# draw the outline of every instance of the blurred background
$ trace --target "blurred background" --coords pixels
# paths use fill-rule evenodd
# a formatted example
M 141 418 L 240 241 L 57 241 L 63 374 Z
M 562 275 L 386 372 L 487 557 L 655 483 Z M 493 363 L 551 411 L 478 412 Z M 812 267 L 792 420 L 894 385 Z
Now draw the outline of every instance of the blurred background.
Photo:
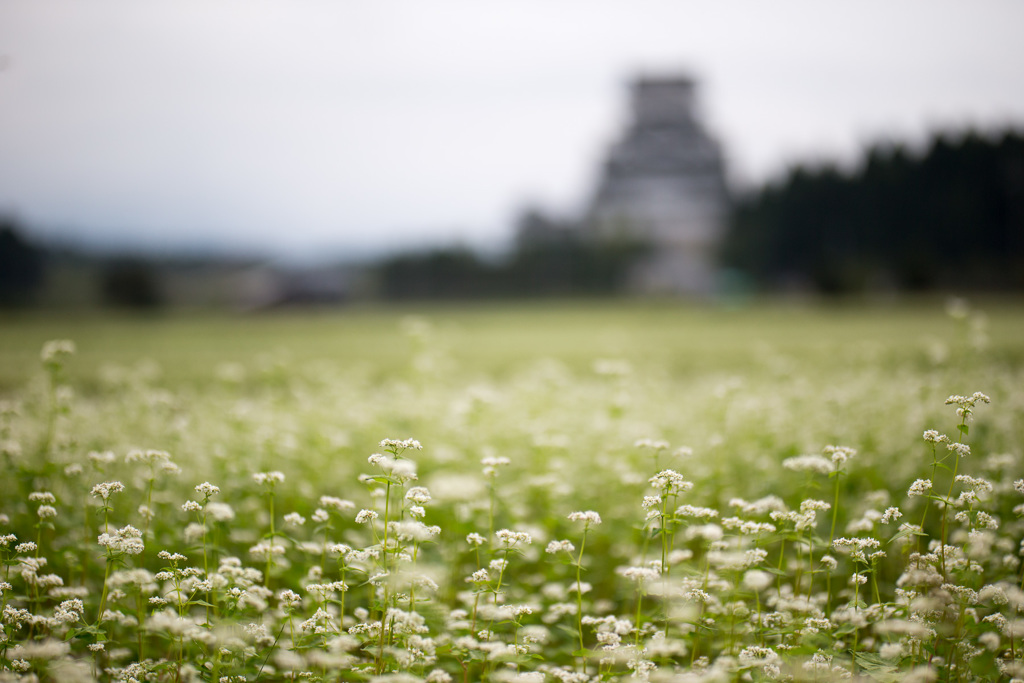
M 259 310 L 298 305 L 333 306 L 362 301 L 661 295 L 711 301 L 741 301 L 752 295 L 889 297 L 906 293 L 1021 292 L 1024 277 L 1024 5 L 1011 0 L 953 1 L 613 2 L 279 2 L 38 2 L 0 1 L 0 305 L 13 309 L 196 308 Z

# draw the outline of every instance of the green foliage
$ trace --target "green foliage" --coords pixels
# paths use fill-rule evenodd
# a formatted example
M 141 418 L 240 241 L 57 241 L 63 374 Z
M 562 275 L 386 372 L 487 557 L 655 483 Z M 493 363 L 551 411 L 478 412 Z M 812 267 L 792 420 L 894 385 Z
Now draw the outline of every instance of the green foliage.
M 824 292 L 837 293 L 884 287 L 918 290 L 931 288 L 1022 289 L 1024 283 L 1024 134 L 1012 130 L 985 136 L 972 132 L 934 137 L 923 151 L 917 154 L 899 145 L 878 145 L 870 149 L 857 167 L 847 172 L 833 166 L 795 167 L 783 179 L 739 199 L 723 252 L 724 263 L 746 270 L 768 287 L 784 286 L 788 282 L 803 282 Z

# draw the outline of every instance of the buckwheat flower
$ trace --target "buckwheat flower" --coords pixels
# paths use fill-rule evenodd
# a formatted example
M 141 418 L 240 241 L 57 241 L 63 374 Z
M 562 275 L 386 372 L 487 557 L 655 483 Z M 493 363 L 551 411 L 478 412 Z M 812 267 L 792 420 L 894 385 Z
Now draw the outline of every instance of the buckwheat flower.
M 338 543 L 340 544 L 333 544 L 327 547 L 329 552 L 342 558 L 347 558 L 350 553 L 352 553 L 352 549 L 349 545 Z
M 355 516 L 355 522 L 358 524 L 362 524 L 373 521 L 379 517 L 379 514 L 375 511 L 367 509 L 363 509 Z
M 834 466 L 838 467 L 842 467 L 846 462 L 858 453 L 855 449 L 839 446 L 829 445 L 824 448 L 824 453 L 829 456 Z
M 189 500 L 181 505 L 181 509 L 186 512 L 198 512 L 202 510 L 202 506 L 196 501 Z
M 886 509 L 881 518 L 881 522 L 887 524 L 892 522 L 902 517 L 902 513 L 898 507 L 890 507 Z
M 918 479 L 909 487 L 907 495 L 910 497 L 925 496 L 932 488 L 932 480 Z
M 301 604 L 302 597 L 290 589 L 284 589 L 279 592 L 277 597 L 280 605 L 286 609 L 292 609 Z
M 283 545 L 272 545 L 265 541 L 261 541 L 261 542 L 249 548 L 249 553 L 255 557 L 264 560 L 270 557 L 284 555 L 285 549 Z
M 296 512 L 292 512 L 285 515 L 283 519 L 285 523 L 293 526 L 301 526 L 305 524 L 306 520 L 303 516 Z
M 166 561 L 177 562 L 186 560 L 188 556 L 178 553 L 172 553 L 166 550 L 162 550 L 157 553 L 158 558 Z
M 57 512 L 56 508 L 50 505 L 40 505 L 37 511 L 37 516 L 41 519 L 46 519 L 53 518 L 57 516 Z
M 823 474 L 827 474 L 831 472 L 833 468 L 831 462 L 827 459 L 818 455 L 802 455 L 784 459 L 781 466 L 792 471 L 808 471 Z
M 579 511 L 571 512 L 567 518 L 571 521 L 577 522 L 582 521 L 589 525 L 598 525 L 602 523 L 601 517 L 597 512 L 590 510 L 586 511 Z
M 273 486 L 278 483 L 283 483 L 285 480 L 285 475 L 279 471 L 271 471 L 269 472 L 264 472 L 256 473 L 252 475 L 254 481 L 259 485 L 266 485 Z
M 625 567 L 619 567 L 616 571 L 621 575 L 639 584 L 658 578 L 660 574 L 657 570 L 650 567 L 638 566 L 629 566 Z
M 694 506 L 688 504 L 677 507 L 675 515 L 683 517 L 690 517 L 706 519 L 711 519 L 719 517 L 719 512 L 711 508 Z
M 207 497 L 220 494 L 220 488 L 208 482 L 203 482 L 195 487 L 195 491 Z
M 430 502 L 432 498 L 428 489 L 422 486 L 416 486 L 410 488 L 405 495 L 405 499 L 419 505 L 424 505 Z
M 413 505 L 408 508 L 410 515 L 416 518 L 421 518 L 425 516 L 425 507 L 418 505 Z
M 531 535 L 525 532 L 518 532 L 507 529 L 502 529 L 494 533 L 501 543 L 507 547 L 510 547 L 519 543 L 528 544 L 532 544 L 532 539 Z
M 497 476 L 497 468 L 510 465 L 510 461 L 509 458 L 501 456 L 496 457 L 492 456 L 488 456 L 481 459 L 480 463 L 484 466 L 483 471 L 483 475 L 490 478 Z
M 983 529 L 996 530 L 999 526 L 999 520 L 984 511 L 979 511 L 976 516 L 976 523 L 977 527 Z
M 568 540 L 552 540 L 547 546 L 545 552 L 549 554 L 553 554 L 562 551 L 572 553 L 575 549 L 574 545 Z
M 63 339 L 46 341 L 42 347 L 40 356 L 43 363 L 49 365 L 54 365 L 63 362 L 63 359 L 76 353 L 76 345 L 72 340 Z
M 945 435 L 941 434 L 936 430 L 930 429 L 923 432 L 923 438 L 926 442 L 937 443 L 949 443 L 949 438 Z
M 321 508 L 316 508 L 310 518 L 316 523 L 321 524 L 327 522 L 329 519 L 329 513 L 325 510 Z
M 657 489 L 662 490 L 667 494 L 690 491 L 693 487 L 693 483 L 684 480 L 683 476 L 676 471 L 668 469 L 660 472 L 649 480 L 650 485 Z
M 105 646 L 104 643 L 91 643 L 87 646 L 90 651 L 95 652 L 101 652 L 105 650 Z
M 424 683 L 452 683 L 453 680 L 450 674 L 441 669 L 433 669 L 427 676 Z
M 92 464 L 97 467 L 102 467 L 113 463 L 117 459 L 114 453 L 110 451 L 99 452 L 95 451 L 91 451 L 87 456 Z
M 98 544 L 107 548 L 112 552 L 134 555 L 142 553 L 144 549 L 144 545 L 142 539 L 142 532 L 131 525 L 127 525 L 117 530 L 112 534 L 106 533 L 99 535 L 97 540 Z
M 464 580 L 468 583 L 487 583 L 490 579 L 488 569 L 483 568 L 474 572 Z
M 391 476 L 402 481 L 417 480 L 416 463 L 410 460 L 396 460 L 392 463 L 390 472 Z
M 819 559 L 820 564 L 828 569 L 828 570 L 833 571 L 837 568 L 838 564 L 836 560 L 832 556 L 828 555 L 824 555 Z
M 107 502 L 111 494 L 116 493 L 123 492 L 125 488 L 124 484 L 119 481 L 111 481 L 98 484 L 93 487 L 90 494 Z
M 660 496 L 644 496 L 641 505 L 642 508 L 647 509 L 655 508 L 661 504 L 662 500 Z
M 29 541 L 18 544 L 15 548 L 15 552 L 19 554 L 26 553 L 34 552 L 37 548 L 37 543 Z
M 141 462 L 156 465 L 170 460 L 170 454 L 165 451 L 150 449 L 145 450 L 137 449 L 132 449 L 125 455 L 125 461 L 129 463 Z
M 508 561 L 504 559 L 494 559 L 489 562 L 488 567 L 491 571 L 502 572 L 506 569 L 508 565 Z
M 329 510 L 340 512 L 355 509 L 355 504 L 351 501 L 330 496 L 321 496 L 319 499 L 320 506 Z
M 236 517 L 233 509 L 229 504 L 218 502 L 209 502 L 206 508 L 207 515 L 215 521 L 220 522 L 230 522 Z
M 960 457 L 966 457 L 970 455 L 971 451 L 969 445 L 962 443 L 954 443 L 950 442 L 952 443 L 947 444 L 947 449 L 955 452 Z
M 745 572 L 742 581 L 744 586 L 756 592 L 759 592 L 769 587 L 772 582 L 772 577 L 770 573 L 759 570 L 753 569 Z
M 52 493 L 44 491 L 37 491 L 29 494 L 28 499 L 31 502 L 52 504 L 56 502 L 56 498 Z
M 368 462 L 372 465 L 382 467 L 387 464 L 389 459 L 384 455 L 380 453 L 375 453 L 368 456 Z
M 412 439 L 396 440 L 398 439 L 385 439 L 380 442 L 379 446 L 384 449 L 392 448 L 398 450 L 422 450 L 422 446 L 418 440 Z
M 646 438 L 635 441 L 634 446 L 633 447 L 650 450 L 656 453 L 660 451 L 666 450 L 671 446 L 667 441 Z
M 994 488 L 992 483 L 982 478 L 977 478 L 966 475 L 957 475 L 954 481 L 965 485 L 979 495 L 992 492 Z
M 471 532 L 473 533 L 468 534 L 466 538 L 467 543 L 472 546 L 478 547 L 486 542 L 486 538 L 475 532 Z

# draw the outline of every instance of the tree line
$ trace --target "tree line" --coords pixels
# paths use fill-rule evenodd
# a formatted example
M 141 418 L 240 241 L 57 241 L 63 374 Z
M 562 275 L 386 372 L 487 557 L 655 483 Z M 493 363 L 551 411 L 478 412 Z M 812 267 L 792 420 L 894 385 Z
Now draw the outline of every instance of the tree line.
M 812 287 L 825 292 L 842 292 L 882 287 L 909 290 L 944 289 L 1018 290 L 1024 288 L 1024 135 L 1008 130 L 988 135 L 975 132 L 936 135 L 918 153 L 901 144 L 878 144 L 869 148 L 855 168 L 845 171 L 834 165 L 797 166 L 780 179 L 735 199 L 729 229 L 722 251 L 722 264 L 741 270 L 765 288 Z

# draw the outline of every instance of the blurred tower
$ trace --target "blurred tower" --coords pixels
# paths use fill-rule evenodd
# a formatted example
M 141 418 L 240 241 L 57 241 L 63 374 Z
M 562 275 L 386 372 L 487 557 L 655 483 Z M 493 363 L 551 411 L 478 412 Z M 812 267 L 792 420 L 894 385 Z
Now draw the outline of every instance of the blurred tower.
M 589 209 L 587 223 L 596 238 L 642 240 L 652 247 L 651 253 L 630 276 L 632 288 L 650 293 L 708 294 L 714 287 L 716 250 L 723 234 L 727 199 L 723 159 L 718 144 L 706 132 L 694 114 L 694 81 L 687 77 L 641 78 L 631 83 L 632 121 L 624 137 L 611 147 L 595 197 Z

